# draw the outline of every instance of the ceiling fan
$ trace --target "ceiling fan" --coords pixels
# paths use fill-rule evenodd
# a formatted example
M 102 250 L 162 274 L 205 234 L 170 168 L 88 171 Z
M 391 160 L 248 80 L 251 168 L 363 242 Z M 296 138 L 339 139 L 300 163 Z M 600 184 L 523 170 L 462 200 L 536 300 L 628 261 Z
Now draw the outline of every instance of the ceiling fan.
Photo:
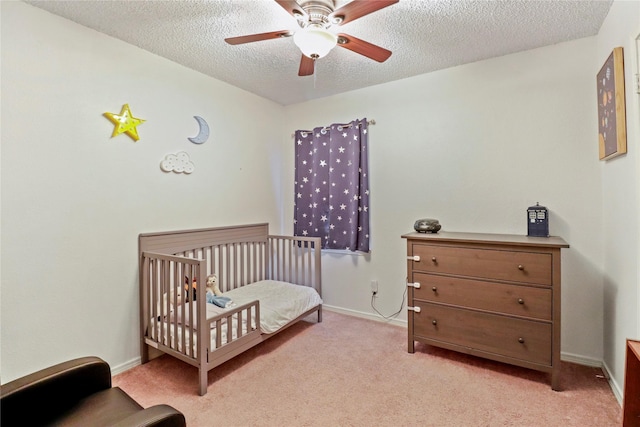
M 294 42 L 302 51 L 302 55 L 298 76 L 308 76 L 313 74 L 315 61 L 329 53 L 336 45 L 347 49 L 379 62 L 383 62 L 391 56 L 391 51 L 344 33 L 336 33 L 328 29 L 333 26 L 340 26 L 398 2 L 400 0 L 354 0 L 337 9 L 333 0 L 274 0 L 297 20 L 300 30 L 294 32 L 287 30 L 278 31 L 226 38 L 227 43 L 234 45 L 293 36 Z

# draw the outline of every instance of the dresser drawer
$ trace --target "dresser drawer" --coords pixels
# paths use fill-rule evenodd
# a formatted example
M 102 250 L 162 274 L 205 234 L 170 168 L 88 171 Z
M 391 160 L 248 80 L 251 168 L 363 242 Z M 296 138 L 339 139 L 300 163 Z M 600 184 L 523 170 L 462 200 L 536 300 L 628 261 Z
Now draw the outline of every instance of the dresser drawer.
M 415 336 L 453 344 L 468 348 L 522 360 L 543 365 L 551 365 L 551 344 L 552 330 L 551 323 L 532 321 L 429 303 L 416 301 L 414 305 L 420 307 L 420 313 L 412 312 Z
M 552 256 L 548 253 L 525 252 L 493 249 L 479 249 L 412 243 L 410 256 L 420 256 L 420 261 L 412 261 L 412 270 L 419 271 L 459 275 L 471 277 L 548 285 L 552 285 Z
M 414 299 L 432 302 L 436 302 L 532 318 L 551 321 L 552 317 L 552 288 L 545 288 L 490 282 L 446 276 L 433 275 L 422 273 L 413 273 L 413 282 L 420 283 L 420 287 L 414 290 Z

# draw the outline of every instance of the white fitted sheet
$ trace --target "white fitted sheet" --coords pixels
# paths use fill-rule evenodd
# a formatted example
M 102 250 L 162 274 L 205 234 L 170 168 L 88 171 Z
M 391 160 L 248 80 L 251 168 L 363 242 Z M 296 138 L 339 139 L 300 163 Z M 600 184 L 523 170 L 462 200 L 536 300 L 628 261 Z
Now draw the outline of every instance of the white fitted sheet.
M 316 290 L 310 287 L 297 285 L 280 281 L 264 280 L 226 292 L 222 295 L 230 298 L 238 306 L 257 300 L 260 300 L 260 332 L 268 334 L 273 333 L 290 322 L 309 310 L 322 304 L 322 300 Z M 181 310 L 170 310 L 171 322 L 173 322 L 173 316 L 178 316 L 179 326 L 177 330 L 177 344 L 173 324 L 165 321 L 161 322 L 151 319 L 151 331 L 152 339 L 160 335 L 160 328 L 163 327 L 163 344 L 173 348 L 182 349 L 182 336 L 183 332 L 182 323 L 185 319 L 189 325 L 189 309 L 186 309 L 186 316 L 182 317 Z M 229 311 L 234 308 L 221 308 L 211 304 L 207 304 L 207 319 Z M 232 317 L 232 333 L 229 341 L 236 339 L 238 327 L 237 314 Z M 221 339 L 222 345 L 227 344 L 228 334 L 228 325 L 223 324 L 221 330 Z M 210 348 L 215 349 L 217 334 L 216 329 L 212 328 Z M 195 351 L 197 337 L 191 340 L 188 333 L 184 340 L 188 347 L 193 340 L 193 351 Z M 242 321 L 242 336 L 248 332 L 246 315 Z M 193 317 L 197 320 L 197 303 L 193 301 Z M 256 328 L 254 318 L 251 322 L 251 331 Z

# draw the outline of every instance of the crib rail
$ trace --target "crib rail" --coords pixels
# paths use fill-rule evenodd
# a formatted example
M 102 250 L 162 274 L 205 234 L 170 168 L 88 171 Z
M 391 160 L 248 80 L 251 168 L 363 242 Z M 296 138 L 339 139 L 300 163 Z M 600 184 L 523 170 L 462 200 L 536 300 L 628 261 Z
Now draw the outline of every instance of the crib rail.
M 159 349 L 168 348 L 180 354 L 186 359 L 198 360 L 199 355 L 206 352 L 206 344 L 196 339 L 195 333 L 197 324 L 203 324 L 206 320 L 205 300 L 193 302 L 193 297 L 196 293 L 196 278 L 206 274 L 206 260 L 149 252 L 142 252 L 141 265 L 140 312 L 141 334 L 145 343 Z M 149 356 L 143 344 L 143 360 Z
M 262 280 L 266 279 L 266 264 L 267 244 L 266 240 L 257 240 L 253 241 L 229 242 L 205 246 L 178 253 L 180 256 L 199 258 L 206 260 L 207 275 L 216 274 L 218 278 L 218 285 L 221 291 L 224 292 Z
M 320 238 L 313 238 L 269 235 L 266 241 L 262 240 L 243 242 L 230 242 L 200 247 L 180 252 L 174 255 L 191 258 L 206 260 L 206 275 L 215 273 L 218 277 L 219 288 L 224 292 L 265 279 L 279 280 L 315 288 L 320 294 L 321 275 L 320 266 Z M 201 282 L 205 282 L 204 276 Z
M 321 239 L 316 237 L 288 236 L 268 235 L 268 265 L 267 278 L 274 280 L 278 280 L 306 286 L 313 287 L 321 294 L 321 271 L 320 267 L 321 251 Z
M 321 274 L 320 267 L 320 239 L 314 237 L 269 235 L 267 223 L 249 225 L 141 234 L 139 238 L 139 251 L 157 253 L 206 260 L 205 276 L 214 273 L 218 275 L 218 285 L 223 292 L 264 279 L 280 280 L 313 287 L 320 293 Z M 200 282 L 205 283 L 205 277 L 197 277 Z
M 141 321 L 143 328 L 141 332 L 145 344 L 163 351 L 171 350 L 173 354 L 178 353 L 183 360 L 191 360 L 193 365 L 198 360 L 206 360 L 198 357 L 201 351 L 205 354 L 253 334 L 259 334 L 260 311 L 258 300 L 245 304 L 208 319 L 206 317 L 206 300 L 198 297 L 195 302 L 190 296 L 197 292 L 193 279 L 205 276 L 206 260 L 151 252 L 142 252 L 142 264 Z M 206 325 L 202 331 L 198 332 L 198 325 Z
M 214 342 L 212 350 L 216 350 L 253 332 L 259 333 L 259 328 L 260 314 L 259 303 L 257 300 L 234 308 L 224 313 L 207 320 L 207 328 L 209 334 L 214 334 L 215 341 L 210 335 L 208 342 Z

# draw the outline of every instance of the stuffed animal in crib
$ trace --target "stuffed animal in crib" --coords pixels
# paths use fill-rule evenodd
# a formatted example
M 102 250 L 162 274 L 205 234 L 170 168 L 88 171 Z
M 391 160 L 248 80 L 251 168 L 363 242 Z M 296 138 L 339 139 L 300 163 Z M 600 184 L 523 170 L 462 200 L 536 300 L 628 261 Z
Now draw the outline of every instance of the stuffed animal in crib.
M 236 304 L 229 298 L 224 296 L 220 290 L 218 284 L 218 279 L 216 274 L 212 274 L 207 277 L 206 288 L 206 298 L 208 303 L 216 305 L 223 308 L 233 307 Z
M 212 293 L 216 296 L 220 296 L 223 294 L 222 293 L 219 288 L 218 283 L 218 279 L 216 274 L 212 274 L 207 277 L 206 287 L 206 291 Z

